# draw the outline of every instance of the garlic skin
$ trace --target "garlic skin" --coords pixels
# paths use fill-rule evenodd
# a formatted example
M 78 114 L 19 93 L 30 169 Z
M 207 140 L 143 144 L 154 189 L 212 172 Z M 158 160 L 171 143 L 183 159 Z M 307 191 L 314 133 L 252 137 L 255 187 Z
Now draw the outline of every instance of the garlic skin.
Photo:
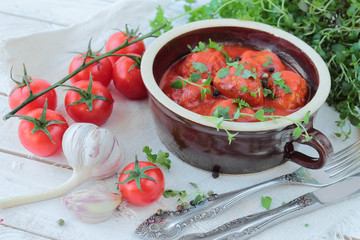
M 62 200 L 68 210 L 76 217 L 80 220 L 87 223 L 97 223 L 102 222 L 109 218 L 122 202 L 122 196 L 119 194 L 98 190 L 85 189 L 74 192 L 63 198 Z
M 124 152 L 117 139 L 110 130 L 88 123 L 74 123 L 68 128 L 63 137 L 63 144 L 62 142 L 63 151 L 69 164 L 73 167 L 74 171 L 81 171 L 83 175 L 85 170 L 89 175 L 91 179 L 103 179 L 112 176 L 120 170 Z

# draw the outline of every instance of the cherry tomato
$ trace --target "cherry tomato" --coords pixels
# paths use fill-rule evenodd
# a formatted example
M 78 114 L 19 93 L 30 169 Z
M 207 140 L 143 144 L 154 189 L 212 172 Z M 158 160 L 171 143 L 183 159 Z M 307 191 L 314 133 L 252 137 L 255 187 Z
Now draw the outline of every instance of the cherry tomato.
M 97 62 L 96 62 L 92 64 L 80 72 L 70 79 L 73 84 L 78 81 L 85 80 L 89 80 L 90 76 L 90 72 L 92 77 L 93 81 L 97 81 L 102 83 L 104 86 L 108 86 L 110 84 L 112 77 L 112 65 L 109 59 L 108 58 L 104 58 Z M 69 73 L 73 72 L 75 70 L 83 64 L 84 60 L 84 55 L 80 54 L 73 58 L 73 59 L 70 64 L 69 69 Z M 88 56 L 85 61 L 86 63 L 94 59 L 94 57 L 92 57 Z M 100 54 L 95 55 L 100 57 Z
M 57 106 L 57 95 L 55 90 L 53 89 L 28 104 L 17 112 L 16 114 L 23 115 L 29 111 L 34 109 L 43 107 L 46 99 L 48 104 L 48 109 L 55 110 Z M 12 90 L 9 99 L 9 105 L 11 109 L 13 109 L 23 102 L 29 95 L 29 89 L 27 85 L 21 86 L 16 85 Z M 33 94 L 39 93 L 52 85 L 45 80 L 41 79 L 31 79 L 29 84 Z
M 70 117 L 76 122 L 86 122 L 95 124 L 100 125 L 106 122 L 112 113 L 114 101 L 111 94 L 109 90 L 99 82 L 92 82 L 92 86 L 89 91 L 89 81 L 84 80 L 82 81 L 76 82 L 73 86 L 84 90 L 80 94 L 76 92 L 68 90 L 65 97 L 65 102 L 66 110 Z M 79 99 L 82 103 L 71 105 L 73 103 L 79 101 Z M 90 103 L 91 112 L 86 102 Z M 100 98 L 104 97 L 110 101 L 108 101 Z
M 143 82 L 141 75 L 140 68 L 137 66 L 133 66 L 137 63 L 129 57 L 123 56 L 115 63 L 113 73 L 113 82 L 117 90 L 121 93 L 127 97 L 131 99 L 139 99 L 143 98 L 147 96 L 147 90 Z M 129 55 L 140 57 L 140 55 L 132 54 Z
M 122 32 L 117 32 L 110 36 L 105 46 L 105 51 L 109 51 L 119 46 L 124 43 L 127 38 L 128 37 L 126 33 Z M 139 41 L 115 52 L 115 54 L 127 54 L 132 53 L 137 54 L 141 56 L 144 52 L 145 50 L 145 46 L 143 42 L 144 41 Z M 121 57 L 119 56 L 112 56 L 108 58 L 114 66 L 116 61 Z M 135 39 L 136 38 L 130 37 L 128 41 L 130 42 L 131 41 Z
M 119 179 L 119 183 L 124 182 L 126 183 L 119 184 L 119 188 L 122 195 L 127 201 L 135 205 L 143 206 L 148 205 L 158 200 L 163 193 L 165 184 L 164 177 L 162 171 L 154 164 L 150 162 L 140 161 L 136 161 L 129 164 L 125 167 L 120 175 Z M 155 180 L 155 181 L 145 178 L 140 178 L 140 185 L 141 191 L 136 183 L 135 179 L 126 182 L 127 179 L 132 177 L 132 173 L 128 174 L 124 173 L 124 172 L 129 170 L 133 170 L 137 172 L 133 175 L 137 175 L 141 172 L 144 173 Z M 150 169 L 146 170 L 147 167 L 153 167 Z
M 64 133 L 68 127 L 66 121 L 62 115 L 52 110 L 47 109 L 46 114 L 46 121 L 60 121 L 65 123 L 51 124 L 45 127 L 51 136 L 52 140 L 50 138 L 43 130 L 39 130 L 34 133 L 31 133 L 35 126 L 35 124 L 31 122 L 26 120 L 22 120 L 19 125 L 18 132 L 20 141 L 23 146 L 29 151 L 39 156 L 45 157 L 53 155 L 59 151 L 62 147 L 62 138 Z M 26 115 L 34 118 L 39 119 L 43 112 L 43 108 L 37 108 L 26 113 Z

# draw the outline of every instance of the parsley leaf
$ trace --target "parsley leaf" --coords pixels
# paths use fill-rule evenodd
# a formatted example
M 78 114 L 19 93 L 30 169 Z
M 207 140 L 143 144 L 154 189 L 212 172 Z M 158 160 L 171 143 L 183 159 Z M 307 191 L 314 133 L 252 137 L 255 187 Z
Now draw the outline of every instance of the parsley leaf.
M 182 88 L 184 84 L 183 83 L 180 79 L 175 80 L 173 83 L 171 83 L 170 87 L 176 89 L 181 89 Z
M 199 71 L 201 73 L 207 72 L 208 70 L 207 66 L 203 63 L 197 62 L 193 62 L 192 65 L 194 68 L 195 69 Z
M 262 208 L 263 206 L 266 210 L 270 210 L 271 205 L 272 201 L 272 198 L 267 196 L 265 197 L 261 197 L 261 202 Z
M 222 68 L 218 71 L 217 76 L 217 77 L 222 78 L 226 77 L 229 73 L 229 68 Z
M 271 75 L 272 79 L 273 77 L 274 83 L 274 84 L 279 86 L 280 88 L 284 90 L 284 93 L 289 93 L 291 94 L 292 92 L 290 88 L 281 77 L 281 72 L 276 72 Z
M 152 154 L 152 149 L 151 149 L 147 146 L 146 145 L 143 149 L 143 152 L 146 153 L 148 161 L 153 163 L 157 163 L 164 167 L 168 170 L 170 170 L 171 164 L 171 160 L 167 157 L 169 157 L 169 153 L 161 151 L 161 150 L 156 154 Z
M 270 65 L 274 65 L 274 64 L 271 60 L 273 59 L 269 56 L 264 56 L 270 60 L 268 60 L 261 66 L 266 67 Z

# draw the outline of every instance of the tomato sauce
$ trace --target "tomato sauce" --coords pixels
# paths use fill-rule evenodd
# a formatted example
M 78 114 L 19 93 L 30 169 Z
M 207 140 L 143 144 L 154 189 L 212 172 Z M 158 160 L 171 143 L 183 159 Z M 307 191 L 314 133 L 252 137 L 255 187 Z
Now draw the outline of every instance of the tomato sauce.
M 253 114 L 259 109 L 265 109 L 272 114 L 285 116 L 296 111 L 308 102 L 309 90 L 305 79 L 303 78 L 290 67 L 286 64 L 275 54 L 267 50 L 260 51 L 251 49 L 234 44 L 225 44 L 218 48 L 213 48 L 205 47 L 199 50 L 193 51 L 188 55 L 172 64 L 163 75 L 159 85 L 162 90 L 168 97 L 181 106 L 196 113 L 206 116 L 215 116 L 217 107 L 228 108 L 229 119 L 233 118 L 234 114 L 237 110 L 248 115 L 233 120 L 243 122 L 250 122 L 257 121 L 254 117 L 248 116 Z

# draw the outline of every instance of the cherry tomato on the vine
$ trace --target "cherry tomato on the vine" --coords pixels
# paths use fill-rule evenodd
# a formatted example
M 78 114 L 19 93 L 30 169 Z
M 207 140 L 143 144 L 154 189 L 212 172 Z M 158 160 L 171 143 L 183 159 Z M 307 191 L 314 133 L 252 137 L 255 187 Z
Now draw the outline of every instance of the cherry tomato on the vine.
M 43 107 L 47 98 L 48 109 L 55 110 L 57 106 L 57 96 L 56 91 L 53 89 L 31 102 L 17 112 L 16 114 L 22 115 L 27 113 L 29 111 L 34 109 Z M 9 105 L 11 109 L 13 109 L 23 102 L 29 95 L 29 89 L 27 85 L 23 82 L 22 84 L 21 82 L 19 87 L 18 83 L 12 90 L 9 97 Z M 29 85 L 31 89 L 33 94 L 39 93 L 52 85 L 45 80 L 41 79 L 29 79 Z
M 112 72 L 113 68 L 111 63 L 109 59 L 108 58 L 104 58 L 94 63 L 78 73 L 70 79 L 73 84 L 78 81 L 84 80 L 88 80 L 90 76 L 90 72 L 93 79 L 93 81 L 97 81 L 102 83 L 104 86 L 108 86 L 110 84 L 112 77 Z M 80 54 L 73 58 L 73 59 L 70 64 L 69 69 L 69 73 L 73 72 L 75 70 L 83 64 L 85 56 L 85 52 L 84 54 Z M 85 62 L 86 63 L 94 59 L 95 58 L 91 56 L 87 56 Z M 96 56 L 100 56 L 100 54 L 96 54 Z
M 124 57 L 119 58 L 117 62 L 115 63 L 113 73 L 113 81 L 114 85 L 118 91 L 127 97 L 131 99 L 139 99 L 143 98 L 147 96 L 147 90 L 143 82 L 139 66 L 137 62 L 126 56 L 122 56 Z M 136 57 L 140 58 L 140 55 L 131 53 L 128 55 L 132 55 Z
M 128 36 L 126 33 L 122 32 L 117 32 L 112 35 L 109 38 L 106 43 L 105 48 L 107 52 L 119 46 L 125 42 Z M 145 50 L 145 46 L 143 42 L 144 41 L 139 41 L 115 52 L 115 54 L 125 54 L 134 53 L 140 55 L 142 55 Z M 113 56 L 109 57 L 109 59 L 112 63 L 114 65 L 116 61 L 121 57 L 119 56 Z M 129 42 L 135 39 L 137 39 L 133 37 L 129 37 Z
M 99 82 L 95 82 L 83 80 L 75 83 L 71 89 L 67 91 L 65 98 L 65 104 L 66 110 L 70 117 L 76 122 L 86 122 L 95 124 L 99 126 L 107 121 L 111 114 L 113 109 L 113 105 L 114 101 L 111 94 L 109 90 Z
M 164 175 L 160 169 L 154 164 L 150 162 L 136 160 L 135 162 L 129 164 L 125 167 L 120 175 L 119 180 L 119 188 L 122 195 L 127 201 L 135 205 L 144 206 L 153 203 L 158 200 L 163 193 L 165 185 Z M 138 178 L 138 185 L 136 179 L 136 178 Z
M 29 151 L 39 156 L 45 157 L 53 155 L 59 151 L 62 147 L 62 138 L 64 133 L 68 127 L 66 121 L 62 115 L 52 110 L 48 110 L 41 108 L 37 108 L 26 113 L 26 116 L 22 117 L 23 120 L 19 123 L 18 133 L 21 144 Z

